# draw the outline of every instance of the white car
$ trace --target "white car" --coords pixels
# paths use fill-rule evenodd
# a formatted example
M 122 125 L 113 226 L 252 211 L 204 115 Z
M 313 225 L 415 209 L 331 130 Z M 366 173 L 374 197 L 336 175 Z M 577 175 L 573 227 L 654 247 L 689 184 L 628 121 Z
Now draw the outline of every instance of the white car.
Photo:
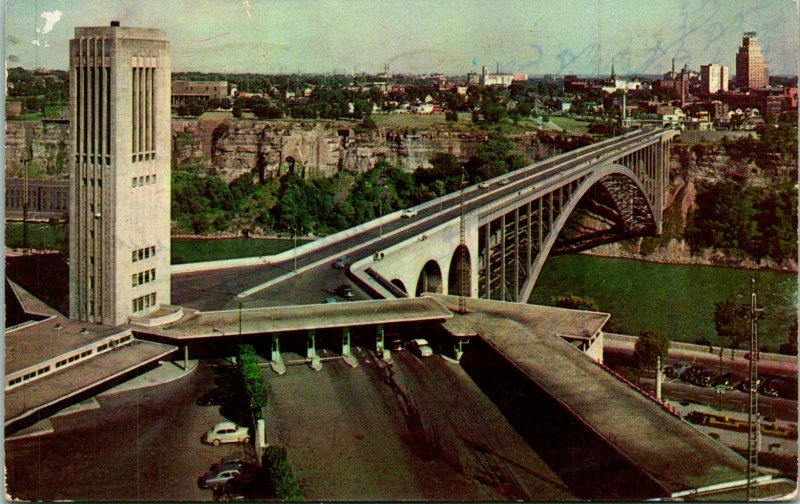
M 417 210 L 411 209 L 408 209 L 404 210 L 401 216 L 403 218 L 412 218 L 417 216 Z
M 501 185 L 506 185 L 510 183 L 510 180 L 506 178 L 504 179 L 503 179 L 498 183 Z
M 248 427 L 239 426 L 232 422 L 219 422 L 203 435 L 202 441 L 218 447 L 221 443 L 238 443 L 242 442 L 247 443 L 250 439 Z
M 426 339 L 419 338 L 410 341 L 407 346 L 411 349 L 410 350 L 420 357 L 428 357 L 433 355 L 433 351 Z
M 490 186 L 491 185 L 487 182 L 481 182 L 478 187 L 481 189 L 488 189 Z

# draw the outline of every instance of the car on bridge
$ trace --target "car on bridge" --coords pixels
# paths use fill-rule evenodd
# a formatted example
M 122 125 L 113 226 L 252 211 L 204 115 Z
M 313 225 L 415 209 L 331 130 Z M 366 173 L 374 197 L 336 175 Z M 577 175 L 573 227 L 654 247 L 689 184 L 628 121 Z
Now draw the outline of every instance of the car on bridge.
M 481 182 L 478 187 L 481 189 L 487 189 L 490 187 L 490 183 L 488 182 Z
M 343 256 L 335 261 L 332 265 L 333 268 L 338 269 L 346 269 L 350 264 L 351 259 L 347 256 Z
M 342 297 L 348 300 L 354 298 L 354 292 L 351 286 L 346 284 L 342 284 L 337 287 L 336 292 Z
M 508 185 L 510 182 L 511 181 L 507 178 L 503 178 L 499 183 L 499 185 L 504 186 L 504 185 Z
M 418 213 L 417 210 L 413 209 L 405 209 L 401 215 L 402 218 L 411 218 L 416 217 Z
M 202 436 L 202 442 L 218 446 L 222 443 L 247 443 L 250 439 L 248 427 L 239 426 L 232 422 L 219 422 Z

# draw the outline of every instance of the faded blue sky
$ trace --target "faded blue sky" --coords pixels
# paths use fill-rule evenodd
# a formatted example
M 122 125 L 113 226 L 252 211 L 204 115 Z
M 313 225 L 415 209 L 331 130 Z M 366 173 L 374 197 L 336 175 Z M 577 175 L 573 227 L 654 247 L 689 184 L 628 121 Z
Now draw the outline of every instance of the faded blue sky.
M 329 72 L 333 70 L 379 72 L 387 63 L 394 72 L 461 74 L 500 64 L 501 70 L 536 75 L 547 73 L 608 74 L 613 59 L 617 73 L 665 73 L 674 57 L 678 68 L 687 62 L 693 70 L 706 63 L 726 64 L 735 73 L 735 55 L 744 31 L 756 31 L 773 74 L 797 74 L 798 61 L 798 7 L 793 0 L 315 0 L 7 0 L 5 14 L 6 55 L 8 66 L 67 68 L 67 46 L 76 26 L 107 25 L 110 20 L 120 20 L 123 25 L 164 28 L 172 45 L 173 70 L 279 72 Z M 41 13 L 62 13 L 56 23 L 46 21 Z

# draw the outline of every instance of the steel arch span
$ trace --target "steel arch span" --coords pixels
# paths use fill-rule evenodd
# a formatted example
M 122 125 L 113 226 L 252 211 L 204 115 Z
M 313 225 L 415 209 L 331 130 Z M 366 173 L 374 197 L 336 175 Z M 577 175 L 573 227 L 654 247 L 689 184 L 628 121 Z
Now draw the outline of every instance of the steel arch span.
M 661 226 L 661 218 L 642 180 L 629 168 L 621 164 L 609 163 L 597 167 L 578 177 L 520 200 L 517 205 L 509 206 L 506 211 L 481 225 L 479 233 L 478 297 L 515 302 L 526 302 L 546 260 L 550 255 L 572 253 L 589 249 L 601 244 L 637 237 L 658 234 Z M 592 220 L 592 225 L 586 226 L 585 220 Z

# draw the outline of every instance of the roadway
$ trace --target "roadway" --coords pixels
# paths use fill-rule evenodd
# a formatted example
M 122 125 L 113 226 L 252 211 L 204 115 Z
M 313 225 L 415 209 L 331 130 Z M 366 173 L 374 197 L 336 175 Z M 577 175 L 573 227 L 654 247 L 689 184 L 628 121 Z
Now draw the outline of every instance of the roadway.
M 340 275 L 332 272 L 329 264 L 345 254 L 355 261 L 371 256 L 376 252 L 406 240 L 423 234 L 439 225 L 460 217 L 460 199 L 458 193 L 452 193 L 438 204 L 423 204 L 418 207 L 418 215 L 411 219 L 386 219 L 382 226 L 370 228 L 329 244 L 274 264 L 257 265 L 177 274 L 172 274 L 172 300 L 174 304 L 206 311 L 233 308 L 237 303 L 233 300 L 238 294 L 263 284 L 276 281 L 282 277 L 289 278 L 295 269 L 302 271 L 314 269 L 316 275 L 326 278 Z M 464 191 L 465 212 L 470 213 L 496 200 L 513 195 L 524 188 L 580 165 L 612 158 L 622 149 L 639 144 L 652 138 L 655 130 L 638 130 L 631 133 L 560 155 L 519 169 L 506 175 L 508 185 L 498 185 L 496 179 L 489 190 L 471 186 Z M 265 293 L 255 293 L 250 299 L 262 297 Z

